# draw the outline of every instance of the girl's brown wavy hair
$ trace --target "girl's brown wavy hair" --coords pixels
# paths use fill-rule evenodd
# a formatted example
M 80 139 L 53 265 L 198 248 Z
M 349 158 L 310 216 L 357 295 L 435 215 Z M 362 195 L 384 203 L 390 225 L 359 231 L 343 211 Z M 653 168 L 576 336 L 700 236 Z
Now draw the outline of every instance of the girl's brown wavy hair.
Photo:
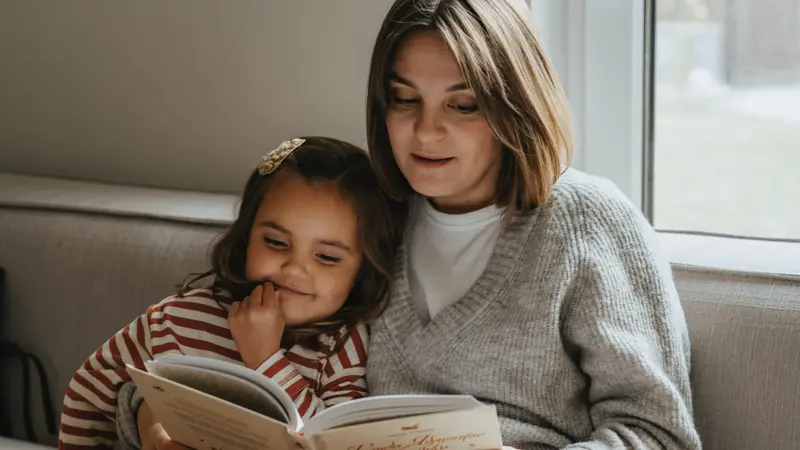
M 210 270 L 192 277 L 180 287 L 179 295 L 183 295 L 195 288 L 194 284 L 207 277 L 213 276 L 211 289 L 219 303 L 230 303 L 244 299 L 258 285 L 245 279 L 246 255 L 250 232 L 259 208 L 274 176 L 281 171 L 291 171 L 309 182 L 322 181 L 335 181 L 343 197 L 354 206 L 358 216 L 359 231 L 363 239 L 364 257 L 353 288 L 341 309 L 327 321 L 285 329 L 283 347 L 299 344 L 314 350 L 337 352 L 352 330 L 358 323 L 368 323 L 376 318 L 385 310 L 390 297 L 396 256 L 403 236 L 407 215 L 407 207 L 384 194 L 367 155 L 362 149 L 341 140 L 314 136 L 305 138 L 305 143 L 291 153 L 272 174 L 261 175 L 255 169 L 246 183 L 236 219 L 212 247 L 210 258 Z M 319 335 L 338 336 L 338 343 L 331 349 L 321 348 Z M 343 336 L 339 331 L 344 327 L 348 330 Z

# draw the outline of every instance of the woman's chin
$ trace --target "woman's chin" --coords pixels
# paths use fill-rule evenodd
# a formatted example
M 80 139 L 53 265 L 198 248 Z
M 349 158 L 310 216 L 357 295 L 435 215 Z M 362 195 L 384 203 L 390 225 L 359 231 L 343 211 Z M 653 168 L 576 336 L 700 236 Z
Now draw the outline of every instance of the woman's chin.
M 415 183 L 410 183 L 412 188 L 416 194 L 427 198 L 431 200 L 435 203 L 437 199 L 449 197 L 453 195 L 453 189 L 442 183 L 420 182 Z

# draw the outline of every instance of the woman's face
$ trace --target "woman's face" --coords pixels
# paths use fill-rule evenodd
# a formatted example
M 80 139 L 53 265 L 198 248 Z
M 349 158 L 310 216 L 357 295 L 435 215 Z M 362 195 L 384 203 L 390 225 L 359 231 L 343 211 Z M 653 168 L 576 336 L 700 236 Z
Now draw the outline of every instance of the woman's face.
M 398 167 L 416 192 L 429 198 L 437 209 L 449 213 L 461 213 L 479 209 L 492 203 L 496 194 L 500 168 L 502 145 L 494 136 L 484 115 L 478 109 L 474 92 L 468 88 L 455 58 L 447 44 L 438 32 L 425 30 L 411 34 L 399 48 L 390 85 L 390 105 L 386 117 L 386 124 L 393 153 Z

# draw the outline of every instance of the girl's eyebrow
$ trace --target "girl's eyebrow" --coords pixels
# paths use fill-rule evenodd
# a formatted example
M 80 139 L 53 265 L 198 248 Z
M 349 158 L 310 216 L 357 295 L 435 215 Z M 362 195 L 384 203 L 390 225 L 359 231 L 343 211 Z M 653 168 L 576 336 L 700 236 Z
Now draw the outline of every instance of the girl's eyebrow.
M 343 250 L 351 254 L 354 252 L 346 245 L 342 242 L 338 240 L 320 240 L 319 242 L 324 245 L 335 247 Z
M 338 248 L 343 250 L 351 254 L 354 254 L 353 250 L 348 246 L 339 240 L 333 239 L 321 239 L 317 241 L 324 245 Z M 274 229 L 287 235 L 291 237 L 292 233 L 284 227 L 273 221 L 264 221 L 257 224 L 256 226 L 260 228 L 269 228 Z
M 394 82 L 400 84 L 416 89 L 416 85 L 411 81 L 400 76 L 396 74 L 392 74 L 390 77 L 390 82 Z M 452 92 L 466 90 L 470 90 L 466 82 L 460 82 L 447 87 L 446 92 Z
M 273 221 L 265 221 L 258 223 L 256 226 L 260 228 L 271 228 L 291 236 L 292 233 L 289 230 Z

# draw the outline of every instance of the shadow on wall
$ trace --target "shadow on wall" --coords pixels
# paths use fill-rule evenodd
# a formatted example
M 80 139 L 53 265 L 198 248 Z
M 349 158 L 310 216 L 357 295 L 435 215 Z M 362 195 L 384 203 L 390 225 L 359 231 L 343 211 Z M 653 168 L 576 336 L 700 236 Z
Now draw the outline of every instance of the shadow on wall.
M 51 4 L 21 0 L 5 0 L 0 3 L 0 51 L 5 68 L 0 85 L 0 172 L 16 172 L 218 192 L 238 192 L 240 181 L 266 151 L 291 136 L 302 134 L 332 135 L 363 146 L 365 142 L 365 92 L 372 41 L 392 0 L 354 0 L 287 2 L 242 1 L 224 4 L 213 0 L 142 1 L 112 4 L 98 0 Z

